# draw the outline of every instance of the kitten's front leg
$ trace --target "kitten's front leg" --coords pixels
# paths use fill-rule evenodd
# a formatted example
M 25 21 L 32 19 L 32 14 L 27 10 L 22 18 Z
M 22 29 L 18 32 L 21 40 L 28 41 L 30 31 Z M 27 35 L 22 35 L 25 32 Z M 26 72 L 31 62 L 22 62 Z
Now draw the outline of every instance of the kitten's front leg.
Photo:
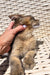
M 11 71 L 10 75 L 24 75 L 24 71 L 20 60 L 18 57 L 12 56 L 11 55 L 10 60 Z
M 33 69 L 34 65 L 35 65 L 34 58 L 34 57 L 36 53 L 35 49 L 34 51 L 29 51 L 25 56 L 23 61 L 23 65 L 25 69 Z

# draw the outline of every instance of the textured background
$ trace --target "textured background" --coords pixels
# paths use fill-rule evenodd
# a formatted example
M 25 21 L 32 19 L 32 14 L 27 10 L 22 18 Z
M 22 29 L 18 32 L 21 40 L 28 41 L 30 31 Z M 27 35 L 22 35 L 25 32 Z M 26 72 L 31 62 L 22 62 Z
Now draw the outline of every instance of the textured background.
M 48 59 L 50 52 L 50 45 L 49 47 L 50 43 L 50 0 L 0 0 L 0 36 L 5 30 L 5 28 L 7 28 L 10 22 L 10 20 L 8 16 L 8 15 L 16 13 L 28 15 L 32 15 L 37 19 L 39 19 L 40 23 L 40 27 L 33 32 L 35 33 L 33 33 L 37 39 L 37 40 L 41 40 L 44 41 L 43 45 L 40 45 L 39 48 L 41 49 L 39 49 L 37 54 L 35 58 L 36 66 L 32 69 L 34 70 L 26 71 L 26 75 L 50 75 L 50 59 Z M 10 69 L 9 67 L 6 73 L 5 71 L 5 75 L 9 75 Z M 5 59 L 0 59 L 0 64 L 2 64 L 4 60 L 7 60 Z

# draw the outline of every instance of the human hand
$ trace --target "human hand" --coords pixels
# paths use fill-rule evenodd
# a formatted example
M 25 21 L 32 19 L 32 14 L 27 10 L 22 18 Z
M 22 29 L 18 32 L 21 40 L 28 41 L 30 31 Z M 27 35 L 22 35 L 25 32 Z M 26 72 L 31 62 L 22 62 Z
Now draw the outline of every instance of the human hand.
M 9 51 L 11 47 L 10 46 L 16 33 L 25 29 L 22 25 L 17 26 L 16 28 L 12 29 L 14 25 L 14 21 L 12 21 L 9 25 L 7 29 L 5 31 L 0 37 L 0 53 L 1 55 L 8 52 Z

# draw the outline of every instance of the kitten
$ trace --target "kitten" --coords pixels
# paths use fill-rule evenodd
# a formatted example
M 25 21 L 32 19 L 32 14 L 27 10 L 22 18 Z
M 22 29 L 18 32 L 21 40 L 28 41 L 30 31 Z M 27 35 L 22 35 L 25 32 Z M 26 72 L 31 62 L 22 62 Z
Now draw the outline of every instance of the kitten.
M 19 25 L 26 25 L 26 29 L 25 30 L 18 33 L 15 38 L 14 41 L 12 48 L 12 51 L 10 56 L 10 60 L 9 63 L 10 61 L 11 70 L 11 74 L 9 75 L 25 75 L 24 70 L 25 69 L 32 69 L 34 66 L 34 57 L 36 53 L 35 46 L 36 48 L 36 40 L 34 36 L 33 34 L 32 36 L 32 33 L 34 29 L 33 27 L 39 25 L 39 20 L 36 20 L 33 16 L 29 15 L 25 16 L 23 15 L 16 14 L 8 16 L 12 19 L 10 20 L 15 20 L 15 23 L 14 28 L 18 26 Z M 23 62 L 22 60 L 23 57 Z

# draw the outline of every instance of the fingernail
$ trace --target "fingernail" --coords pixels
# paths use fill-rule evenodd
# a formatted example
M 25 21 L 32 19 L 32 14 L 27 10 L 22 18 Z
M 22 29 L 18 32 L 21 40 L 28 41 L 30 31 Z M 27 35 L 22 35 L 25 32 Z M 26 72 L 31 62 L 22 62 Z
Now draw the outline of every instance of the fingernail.
M 24 25 L 22 26 L 25 28 L 28 26 Z

